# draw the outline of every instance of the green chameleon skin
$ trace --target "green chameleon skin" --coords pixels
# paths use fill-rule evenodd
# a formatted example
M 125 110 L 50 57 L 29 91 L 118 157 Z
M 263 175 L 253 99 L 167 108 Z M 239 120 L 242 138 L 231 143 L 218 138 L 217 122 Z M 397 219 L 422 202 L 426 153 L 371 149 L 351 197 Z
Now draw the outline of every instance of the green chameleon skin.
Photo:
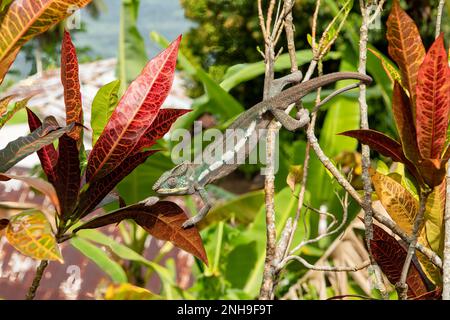
M 267 128 L 271 121 L 276 118 L 286 130 L 294 131 L 303 127 L 309 123 L 309 112 L 305 109 L 299 110 L 295 119 L 284 112 L 288 106 L 299 101 L 309 93 L 319 88 L 340 80 L 355 79 L 368 85 L 373 80 L 367 75 L 351 72 L 338 72 L 325 75 L 300 83 L 302 73 L 298 72 L 274 81 L 273 89 L 269 98 L 258 103 L 240 115 L 228 128 L 222 140 L 215 141 L 207 146 L 202 153 L 195 158 L 193 162 L 183 162 L 172 169 L 162 174 L 152 188 L 160 195 L 186 195 L 198 193 L 203 200 L 204 204 L 199 213 L 188 220 L 182 226 L 186 228 L 194 225 L 204 218 L 212 206 L 205 188 L 206 185 L 231 173 L 241 165 L 235 161 L 238 154 L 246 159 L 256 144 L 246 148 L 247 143 L 252 139 L 260 140 L 261 136 L 257 133 Z M 283 91 L 283 87 L 290 83 L 299 83 Z M 241 130 L 242 135 L 237 137 L 234 133 L 237 129 Z M 223 152 L 215 152 L 216 156 L 210 157 L 215 149 L 220 151 L 221 147 Z M 231 146 L 228 151 L 225 146 Z M 208 157 L 208 162 L 204 160 Z

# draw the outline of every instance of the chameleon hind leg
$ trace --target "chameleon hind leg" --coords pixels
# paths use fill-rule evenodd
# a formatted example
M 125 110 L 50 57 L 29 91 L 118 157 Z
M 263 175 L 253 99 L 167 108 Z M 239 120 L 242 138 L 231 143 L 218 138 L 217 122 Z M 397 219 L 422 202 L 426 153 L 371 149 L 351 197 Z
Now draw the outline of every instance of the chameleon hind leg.
M 297 112 L 296 119 L 285 113 L 283 110 L 274 108 L 269 110 L 277 121 L 280 122 L 283 127 L 290 131 L 295 131 L 303 127 L 308 124 L 310 120 L 309 113 L 308 109 L 301 109 Z
M 195 225 L 199 222 L 204 219 L 211 208 L 212 207 L 212 203 L 210 199 L 207 191 L 202 187 L 196 189 L 204 204 L 204 205 L 197 214 L 189 219 L 185 222 L 183 223 L 182 227 L 184 228 L 188 228 Z

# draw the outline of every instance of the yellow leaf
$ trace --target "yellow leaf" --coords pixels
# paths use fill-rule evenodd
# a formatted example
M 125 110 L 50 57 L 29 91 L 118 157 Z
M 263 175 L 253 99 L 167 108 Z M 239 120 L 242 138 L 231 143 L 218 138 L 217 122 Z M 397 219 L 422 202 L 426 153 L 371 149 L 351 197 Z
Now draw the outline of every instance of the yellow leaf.
M 442 278 L 440 269 L 431 262 L 428 257 L 427 257 L 419 251 L 417 249 L 416 254 L 419 262 L 421 266 L 423 271 L 428 278 L 434 285 L 439 286 L 442 284 Z M 424 232 L 419 239 L 419 243 L 423 245 L 428 246 L 425 237 Z
M 372 171 L 372 180 L 378 197 L 385 209 L 391 217 L 406 233 L 411 234 L 415 218 L 418 211 L 418 202 L 402 185 L 391 178 L 374 171 Z
M 300 183 L 301 183 L 302 180 L 303 170 L 301 165 L 292 165 L 294 166 L 290 166 L 289 172 L 287 177 L 286 182 L 290 188 L 293 193 L 296 185 Z
M 162 298 L 155 294 L 144 288 L 138 287 L 128 283 L 117 284 L 111 284 L 107 289 L 105 295 L 105 300 L 158 300 Z
M 442 257 L 443 249 L 444 232 L 443 227 L 443 219 L 445 207 L 445 179 L 441 185 L 435 187 L 433 191 L 429 196 L 427 200 L 426 206 L 426 210 L 424 215 L 425 219 L 426 238 L 428 242 L 431 249 L 436 252 Z
M 16 215 L 11 218 L 6 230 L 6 237 L 11 245 L 23 254 L 38 260 L 59 260 L 62 264 L 63 260 L 58 245 L 52 232 L 50 224 L 44 214 L 37 210 L 28 210 Z

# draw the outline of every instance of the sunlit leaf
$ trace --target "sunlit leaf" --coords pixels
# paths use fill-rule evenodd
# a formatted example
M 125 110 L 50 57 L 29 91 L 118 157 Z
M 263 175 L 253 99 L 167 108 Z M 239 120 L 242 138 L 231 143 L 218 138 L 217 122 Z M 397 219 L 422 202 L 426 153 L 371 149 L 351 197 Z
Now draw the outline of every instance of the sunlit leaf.
M 121 99 L 110 118 L 106 127 L 89 155 L 86 176 L 87 182 L 91 182 L 92 179 L 98 179 L 108 174 L 123 162 L 130 153 L 134 150 L 136 145 L 158 115 L 161 106 L 168 94 L 173 80 L 179 43 L 182 37 L 179 37 L 165 50 L 149 62 L 143 70 L 141 74 L 129 87 Z
M 54 25 L 74 12 L 70 9 L 76 7 L 81 8 L 88 4 L 91 0 L 14 0 L 5 12 L 0 24 L 0 83 L 21 47 L 32 38 L 44 32 Z
M 447 131 L 450 106 L 450 68 L 448 65 L 448 56 L 445 49 L 443 33 L 436 40 L 427 53 L 424 60 L 419 69 L 417 82 L 416 117 L 417 141 L 420 153 L 424 159 L 439 159 L 443 150 L 445 144 Z
M 75 46 L 72 42 L 71 37 L 68 31 L 64 31 L 64 36 L 62 41 L 61 54 L 61 80 L 64 90 L 64 98 L 66 113 L 66 124 L 69 125 L 73 123 L 83 123 L 83 114 L 81 97 L 79 75 L 79 69 Z M 68 135 L 75 140 L 79 140 L 80 139 L 82 127 L 78 126 L 71 130 Z
M 38 260 L 59 260 L 62 264 L 63 260 L 59 248 L 52 231 L 51 226 L 44 214 L 42 212 L 35 210 L 31 210 L 15 215 L 10 218 L 10 222 L 6 229 L 6 236 L 10 244 L 23 254 Z
M 380 61 L 381 65 L 388 76 L 392 83 L 397 82 L 403 87 L 401 76 L 399 72 L 395 66 L 388 58 L 384 56 L 378 50 L 369 47 L 367 52 L 372 54 Z
M 161 298 L 160 296 L 155 294 L 144 288 L 138 287 L 129 283 L 123 283 L 116 285 L 110 285 L 106 290 L 105 297 L 104 295 L 105 300 L 160 300 Z
M 445 207 L 445 199 L 446 185 L 444 180 L 441 185 L 435 187 L 432 192 L 429 196 L 427 200 L 425 214 L 424 212 L 425 222 L 426 238 L 431 249 L 441 255 L 443 251 L 444 231 L 444 226 L 443 222 Z
M 181 226 L 189 218 L 179 206 L 172 202 L 166 201 L 160 201 L 154 204 L 148 205 L 141 203 L 122 208 L 105 215 L 94 218 L 74 230 L 74 232 L 84 229 L 89 229 L 98 228 L 107 225 L 117 223 L 125 219 L 132 219 L 154 237 L 163 240 L 169 241 L 177 247 L 186 251 L 194 255 L 208 265 L 208 262 L 201 238 L 196 227 L 192 227 L 185 229 Z
M 15 113 L 22 109 L 27 105 L 29 98 L 27 98 L 22 100 L 15 102 L 13 107 L 5 113 L 2 115 L 0 115 L 0 128 L 2 128 L 8 120 L 9 120 L 13 117 Z M 7 107 L 7 103 L 9 103 L 11 98 L 14 98 L 12 97 L 6 97 L 0 101 L 0 109 L 2 109 L 2 105 L 6 103 L 6 107 Z
M 372 171 L 372 181 L 379 200 L 380 200 L 385 209 L 391 217 L 407 234 L 411 235 L 415 219 L 418 212 L 418 202 L 402 185 L 391 178 L 374 171 Z
M 402 79 L 402 83 L 407 89 L 413 102 L 413 113 L 414 115 L 416 96 L 416 86 L 419 67 L 422 62 L 425 55 L 425 50 L 418 30 L 414 22 L 400 6 L 399 1 L 395 0 L 392 7 L 387 23 L 387 29 L 388 51 L 393 60 L 398 64 Z

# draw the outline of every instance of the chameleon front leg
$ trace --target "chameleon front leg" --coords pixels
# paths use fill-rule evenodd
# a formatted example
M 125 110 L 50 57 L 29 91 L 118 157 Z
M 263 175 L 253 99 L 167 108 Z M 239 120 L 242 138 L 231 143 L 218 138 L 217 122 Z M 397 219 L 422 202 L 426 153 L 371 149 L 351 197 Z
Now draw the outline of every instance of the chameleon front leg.
M 212 206 L 212 202 L 209 197 L 208 192 L 202 187 L 197 187 L 196 190 L 201 198 L 203 202 L 204 205 L 197 214 L 189 219 L 185 222 L 182 224 L 183 228 L 188 228 L 195 225 L 203 219 L 204 219 L 207 214 L 211 208 Z
M 309 113 L 308 109 L 302 109 L 298 111 L 295 119 L 288 114 L 286 114 L 283 110 L 274 108 L 269 110 L 277 121 L 280 122 L 283 127 L 290 131 L 295 131 L 303 127 L 308 124 L 310 120 Z

